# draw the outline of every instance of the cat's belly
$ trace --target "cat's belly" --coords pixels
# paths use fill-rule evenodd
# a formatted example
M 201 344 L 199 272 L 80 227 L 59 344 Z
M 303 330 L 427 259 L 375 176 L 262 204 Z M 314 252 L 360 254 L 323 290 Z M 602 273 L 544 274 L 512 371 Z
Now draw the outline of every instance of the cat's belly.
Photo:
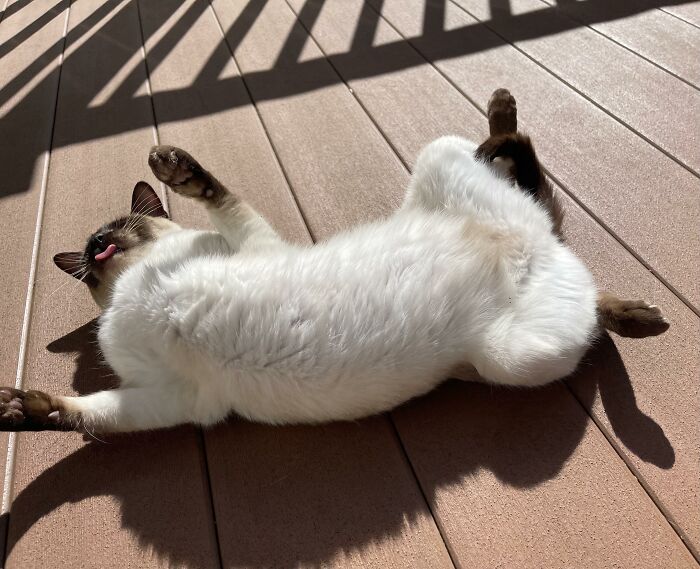
M 254 420 L 276 423 L 353 419 L 384 411 L 432 389 L 456 365 L 491 359 L 495 349 L 507 349 L 509 345 L 489 345 L 489 327 L 497 317 L 516 322 L 518 283 L 538 281 L 507 269 L 514 252 L 502 249 L 510 243 L 483 231 L 465 236 L 465 221 L 443 216 L 426 216 L 421 219 L 378 224 L 317 247 L 258 257 L 195 258 L 130 295 L 119 295 L 125 304 L 108 310 L 110 347 L 103 350 L 110 364 L 115 359 L 135 382 L 151 368 L 158 368 L 158 379 L 170 374 L 176 387 L 188 390 L 193 402 L 193 421 L 208 424 L 219 420 L 232 410 Z M 518 339 L 522 343 L 530 340 L 526 325 Z M 522 241 L 514 251 L 520 256 Z M 545 300 L 556 305 L 556 297 Z M 499 265 L 501 253 L 505 268 Z

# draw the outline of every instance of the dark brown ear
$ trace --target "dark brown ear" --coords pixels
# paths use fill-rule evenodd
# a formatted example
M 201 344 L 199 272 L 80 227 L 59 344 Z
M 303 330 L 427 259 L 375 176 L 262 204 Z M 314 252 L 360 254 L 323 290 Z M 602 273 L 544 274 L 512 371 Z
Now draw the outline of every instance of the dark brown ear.
M 132 195 L 131 213 L 134 213 L 156 217 L 163 217 L 168 218 L 168 214 L 164 208 L 160 199 L 154 189 L 146 181 L 140 181 L 135 186 Z
M 77 252 L 65 252 L 56 254 L 53 258 L 55 264 L 63 271 L 77 279 L 81 280 L 87 269 L 83 253 Z

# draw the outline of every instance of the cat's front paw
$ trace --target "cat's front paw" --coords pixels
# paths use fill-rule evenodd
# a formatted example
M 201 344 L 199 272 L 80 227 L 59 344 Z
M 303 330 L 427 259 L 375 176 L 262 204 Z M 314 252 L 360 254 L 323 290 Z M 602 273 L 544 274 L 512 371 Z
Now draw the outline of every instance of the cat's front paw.
M 166 145 L 152 147 L 149 153 L 148 162 L 151 169 L 156 177 L 171 188 L 174 192 L 187 197 L 203 199 L 213 198 L 218 189 L 218 184 L 208 172 L 187 152 L 177 147 Z
M 27 431 L 50 430 L 61 430 L 69 428 L 62 419 L 59 408 L 54 399 L 44 392 L 31 390 L 25 391 L 9 387 L 1 387 L 0 392 L 0 431 Z

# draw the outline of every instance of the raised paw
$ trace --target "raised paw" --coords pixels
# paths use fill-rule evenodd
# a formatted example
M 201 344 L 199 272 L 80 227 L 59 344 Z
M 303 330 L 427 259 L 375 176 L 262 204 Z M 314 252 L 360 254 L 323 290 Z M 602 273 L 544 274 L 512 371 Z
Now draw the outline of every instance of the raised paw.
M 188 197 L 206 199 L 213 197 L 218 190 L 218 182 L 187 152 L 177 147 L 166 145 L 152 147 L 149 153 L 148 163 L 155 176 L 177 193 Z
M 641 338 L 660 335 L 669 329 L 670 325 L 663 315 L 659 307 L 648 303 L 642 300 L 627 300 L 619 299 L 611 295 L 602 295 L 599 301 L 599 312 L 603 326 L 623 337 Z
M 488 103 L 487 112 L 489 122 L 490 134 L 492 136 L 515 133 L 517 130 L 517 108 L 515 99 L 506 88 L 498 88 L 492 95 Z
M 51 430 L 64 430 L 69 428 L 62 419 L 60 407 L 54 398 L 43 392 L 34 390 L 24 391 L 9 387 L 1 387 L 0 392 L 0 431 L 28 431 Z

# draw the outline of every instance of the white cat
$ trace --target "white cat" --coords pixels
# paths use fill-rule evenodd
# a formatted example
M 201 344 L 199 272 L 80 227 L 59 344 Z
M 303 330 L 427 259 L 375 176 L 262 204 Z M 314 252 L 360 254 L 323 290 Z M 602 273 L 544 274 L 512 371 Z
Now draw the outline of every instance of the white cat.
M 106 225 L 91 237 L 85 252 L 57 255 L 56 264 L 85 282 L 104 311 L 99 322 L 99 344 L 105 359 L 121 379 L 121 387 L 77 398 L 3 388 L 0 392 L 0 427 L 13 430 L 86 428 L 90 431 L 125 431 L 162 428 L 184 423 L 215 424 L 233 413 L 257 421 L 276 424 L 356 419 L 385 411 L 434 388 L 459 366 L 470 365 L 487 381 L 512 386 L 538 386 L 571 374 L 598 332 L 598 293 L 588 270 L 557 236 L 550 212 L 536 196 L 519 187 L 487 160 L 475 158 L 476 145 L 454 136 L 433 141 L 420 155 L 403 206 L 389 218 L 353 229 L 310 247 L 286 244 L 260 216 L 223 186 L 185 152 L 173 147 L 154 147 L 148 158 L 155 175 L 178 193 L 204 202 L 217 232 L 186 230 L 169 220 L 154 190 L 143 181 L 135 186 L 131 216 Z M 656 334 L 668 327 L 656 307 L 636 306 L 656 321 Z

